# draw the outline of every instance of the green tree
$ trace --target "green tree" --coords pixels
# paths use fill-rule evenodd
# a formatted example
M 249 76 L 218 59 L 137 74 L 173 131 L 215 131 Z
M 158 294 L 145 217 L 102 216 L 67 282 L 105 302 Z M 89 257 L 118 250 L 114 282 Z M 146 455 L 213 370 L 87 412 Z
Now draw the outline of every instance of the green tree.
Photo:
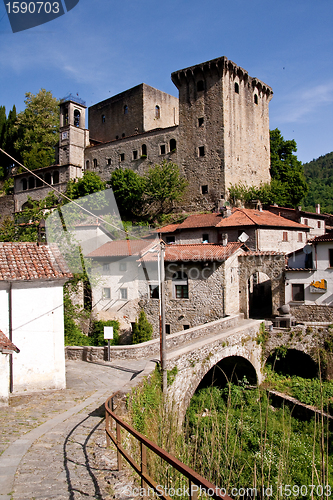
M 26 107 L 24 111 L 18 114 L 16 124 L 16 128 L 18 132 L 19 136 L 15 143 L 15 148 L 22 158 L 24 164 L 31 169 L 44 167 L 53 164 L 55 160 L 55 147 L 58 143 L 59 121 L 59 101 L 53 97 L 51 92 L 42 89 L 35 95 L 29 92 L 25 94 L 26 98 L 25 101 Z
M 271 177 L 271 201 L 281 206 L 285 206 L 295 208 L 301 201 L 308 191 L 308 187 L 305 178 L 302 164 L 294 153 L 298 150 L 295 140 L 284 140 L 279 129 L 275 129 L 270 132 L 271 165 L 270 169 Z
M 137 173 L 128 168 L 126 169 L 117 169 L 112 173 L 110 182 L 117 204 L 121 216 L 125 218 L 129 218 L 140 215 L 142 213 L 143 205 L 143 195 L 145 188 L 145 179 Z
M 7 119 L 5 114 L 5 110 L 4 106 L 0 112 L 0 130 L 1 128 L 0 137 L 0 147 L 10 155 L 20 161 L 22 160 L 21 156 L 16 150 L 14 145 L 18 138 L 19 133 L 16 122 L 17 122 L 16 108 L 14 104 L 12 111 L 9 112 Z M 0 155 L 0 178 L 7 178 L 11 173 L 11 169 L 16 163 L 6 155 L 2 153 Z
M 94 172 L 86 171 L 82 178 L 69 181 L 67 185 L 66 195 L 72 199 L 77 199 L 106 189 L 106 183 L 102 181 L 100 177 Z
M 144 175 L 145 181 L 145 187 L 144 198 L 149 212 L 154 211 L 156 214 L 169 212 L 172 207 L 172 202 L 180 200 L 184 194 L 186 188 L 188 184 L 187 180 L 181 174 L 177 164 L 163 160 L 162 163 L 149 168 L 148 172 Z
M 132 344 L 136 344 L 148 341 L 152 339 L 153 328 L 147 319 L 145 313 L 142 309 L 139 314 L 138 322 L 137 320 L 133 325 Z

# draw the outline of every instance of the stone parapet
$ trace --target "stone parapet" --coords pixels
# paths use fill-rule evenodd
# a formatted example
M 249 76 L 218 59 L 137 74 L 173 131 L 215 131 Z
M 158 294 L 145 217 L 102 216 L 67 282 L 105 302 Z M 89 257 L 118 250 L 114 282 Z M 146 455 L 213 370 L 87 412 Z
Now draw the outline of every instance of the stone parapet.
M 325 305 L 302 305 L 294 306 L 290 304 L 291 314 L 295 317 L 297 321 L 302 322 L 324 322 L 333 323 L 333 307 Z
M 224 330 L 236 326 L 243 317 L 243 314 L 234 314 L 222 319 L 172 334 L 167 336 L 167 349 L 173 349 L 191 342 L 196 339 L 210 335 L 216 335 L 220 333 Z M 155 356 L 159 357 L 160 349 L 160 339 L 156 339 L 140 344 L 124 346 L 111 346 L 111 360 L 118 359 L 137 359 Z M 81 346 L 65 346 L 65 353 L 66 359 L 73 360 L 95 361 L 107 359 L 107 347 Z

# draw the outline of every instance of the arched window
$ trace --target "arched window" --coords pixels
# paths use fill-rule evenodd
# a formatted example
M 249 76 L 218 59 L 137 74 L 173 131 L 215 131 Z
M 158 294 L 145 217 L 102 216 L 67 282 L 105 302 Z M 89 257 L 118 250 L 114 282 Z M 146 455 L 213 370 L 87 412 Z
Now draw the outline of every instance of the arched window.
M 75 127 L 79 127 L 80 125 L 80 111 L 76 109 L 74 111 L 74 125 Z
M 203 80 L 199 80 L 197 83 L 197 91 L 203 91 L 204 89 L 204 82 Z
M 124 105 L 124 113 L 125 115 L 128 114 L 128 106 L 126 105 Z
M 256 94 L 254 94 L 254 103 L 257 104 L 258 104 L 258 95 Z
M 93 167 L 96 168 L 97 168 L 97 160 L 95 157 L 93 160 Z
M 63 119 L 63 124 L 64 126 L 68 125 L 68 108 L 67 106 L 64 110 Z
M 173 297 L 179 299 L 184 298 L 188 299 L 188 278 L 186 273 L 179 271 L 175 273 L 174 274 L 172 278 L 173 286 Z
M 141 149 L 141 155 L 142 157 L 146 157 L 147 155 L 147 148 L 146 144 L 142 144 Z
M 53 184 L 58 184 L 59 182 L 59 171 L 54 171 L 53 174 Z
M 23 178 L 21 182 L 22 182 L 22 190 L 27 190 L 27 179 L 25 178 Z
M 29 189 L 31 189 L 35 188 L 35 178 L 33 177 L 29 177 L 28 181 L 28 185 Z
M 42 175 L 40 175 L 38 176 L 42 178 L 40 179 L 37 178 L 36 181 L 36 187 L 42 187 L 43 185 L 43 183 L 41 179 L 43 178 Z
M 49 172 L 45 174 L 44 178 L 46 183 L 51 184 L 52 181 L 51 176 L 51 172 L 50 174 Z
M 89 160 L 86 160 L 86 170 L 89 170 L 90 166 L 90 164 Z
M 235 84 L 235 93 L 239 94 L 239 85 L 236 81 Z
M 105 115 L 102 115 L 102 123 L 105 123 L 106 119 Z
M 176 140 L 174 139 L 170 139 L 170 152 L 172 152 L 176 151 Z
M 160 118 L 160 108 L 157 104 L 155 107 L 155 118 L 158 119 Z

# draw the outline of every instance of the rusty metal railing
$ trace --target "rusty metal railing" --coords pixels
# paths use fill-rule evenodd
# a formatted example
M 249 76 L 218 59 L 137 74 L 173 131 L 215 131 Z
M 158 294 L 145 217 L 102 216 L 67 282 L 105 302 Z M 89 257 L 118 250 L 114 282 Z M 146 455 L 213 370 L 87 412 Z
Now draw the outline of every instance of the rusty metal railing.
M 113 400 L 117 393 L 115 393 L 105 402 L 106 428 L 107 447 L 111 445 L 111 440 L 117 448 L 117 464 L 119 472 L 122 468 L 122 458 L 123 456 L 141 478 L 141 487 L 143 491 L 147 491 L 147 485 L 157 493 L 158 497 L 164 500 L 173 500 L 147 472 L 147 447 L 156 455 L 166 463 L 170 465 L 183 476 L 188 479 L 188 488 L 182 491 L 187 492 L 190 500 L 197 500 L 199 491 L 216 500 L 233 500 L 228 495 L 220 493 L 222 490 L 208 481 L 189 467 L 138 432 L 114 413 L 114 404 Z M 122 428 L 132 435 L 140 444 L 141 458 L 139 465 L 127 450 L 123 447 L 121 433 Z M 115 423 L 115 435 L 114 432 L 114 421 Z

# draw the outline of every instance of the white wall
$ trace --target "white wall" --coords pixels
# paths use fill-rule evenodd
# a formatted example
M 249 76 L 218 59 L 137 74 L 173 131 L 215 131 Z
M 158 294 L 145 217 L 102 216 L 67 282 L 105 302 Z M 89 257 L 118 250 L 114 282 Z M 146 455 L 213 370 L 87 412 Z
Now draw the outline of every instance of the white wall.
M 65 388 L 64 326 L 63 307 L 63 282 L 58 281 L 50 282 L 36 281 L 26 282 L 14 282 L 12 286 L 12 341 L 20 349 L 20 353 L 13 354 L 13 382 L 14 392 L 33 391 L 48 389 L 58 389 Z M 8 336 L 9 332 L 8 311 L 8 297 L 9 283 L 2 283 L 0 291 L 1 330 Z
M 9 392 L 9 354 L 4 354 L 0 352 L 0 406 L 2 405 L 6 405 L 8 400 Z

